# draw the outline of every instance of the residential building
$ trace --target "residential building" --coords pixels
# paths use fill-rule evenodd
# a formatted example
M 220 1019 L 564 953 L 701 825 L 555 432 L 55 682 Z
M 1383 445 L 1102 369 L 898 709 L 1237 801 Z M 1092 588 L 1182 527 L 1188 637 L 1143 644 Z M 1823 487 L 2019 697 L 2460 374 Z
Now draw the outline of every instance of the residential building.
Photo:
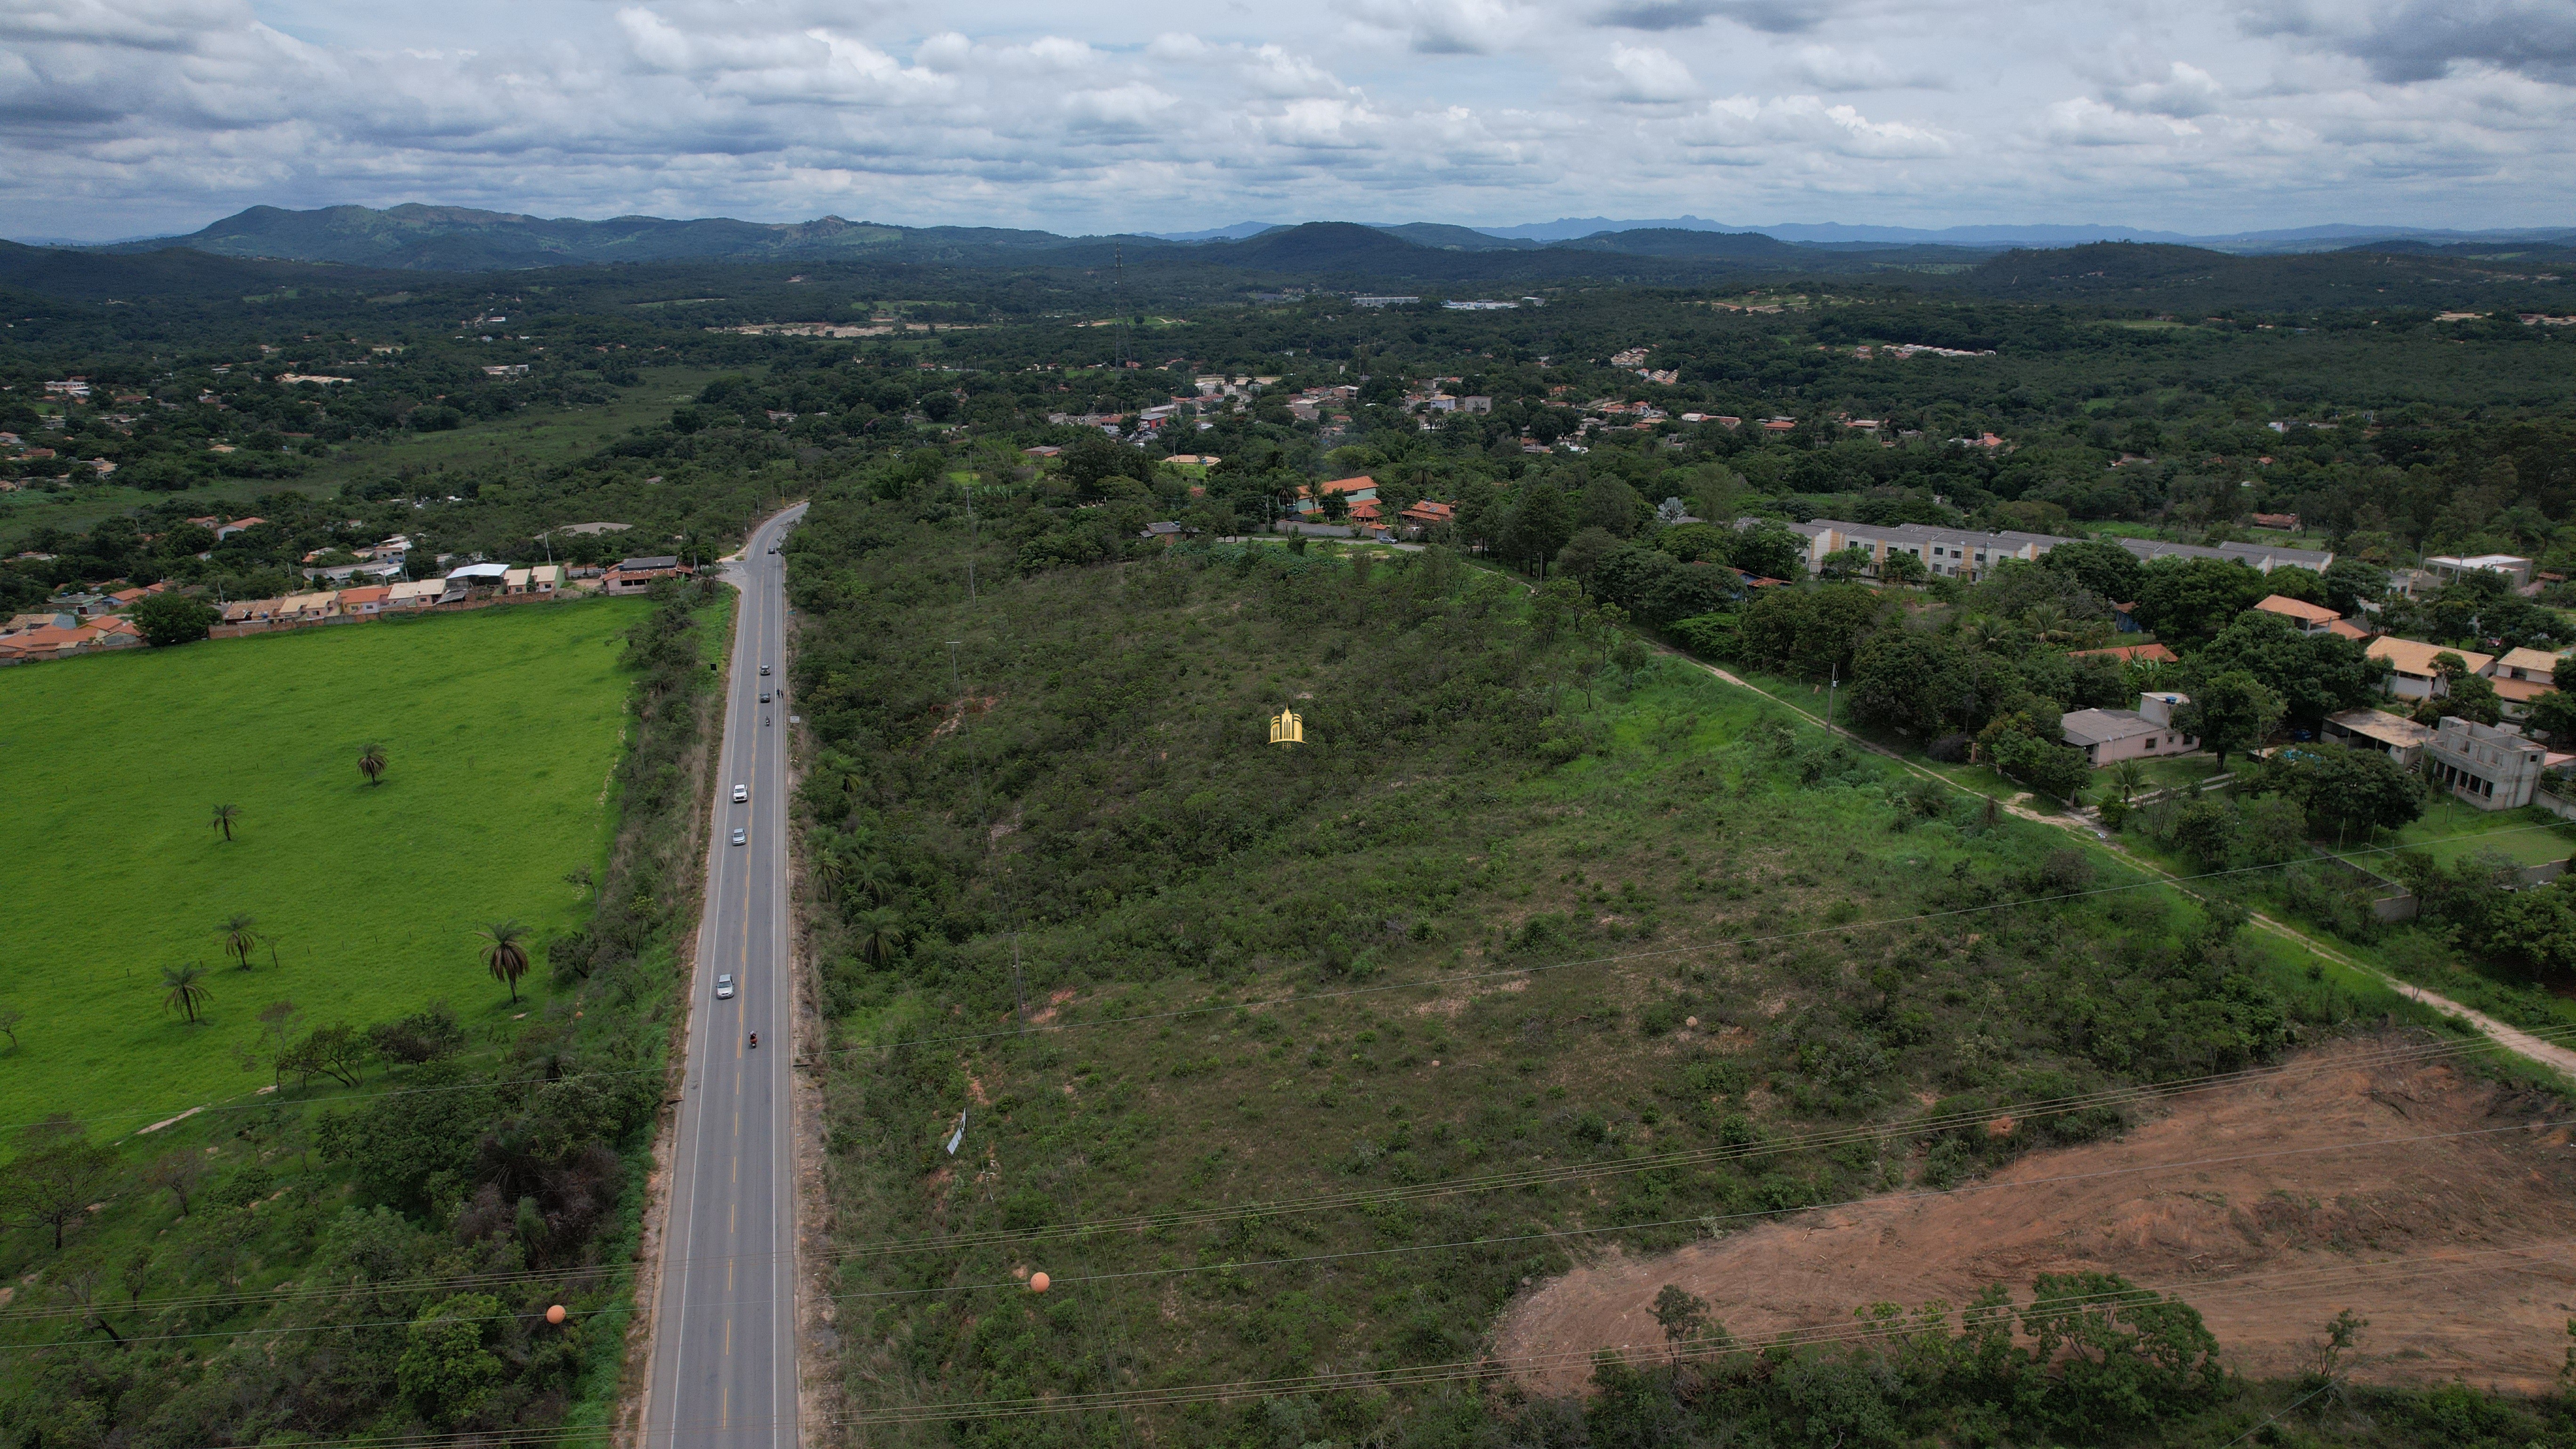
M 2499 658 L 2493 677 L 2498 683 L 2508 680 L 2536 682 L 2554 687 L 2554 675 L 2560 656 L 2525 647 L 2519 647 L 2510 650 Z
M 1341 495 L 1346 503 L 1372 502 L 1377 498 L 1375 479 L 1366 475 L 1327 481 L 1310 486 L 1301 486 L 1295 508 L 1300 515 L 1312 515 L 1321 512 L 1321 499 L 1327 495 Z
M 2150 562 L 2167 557 L 2230 559 L 2266 573 L 2277 567 L 2299 567 L 2321 572 L 2333 562 L 2333 552 L 2301 549 L 2256 543 L 2226 543 L 2212 547 L 2165 542 L 2160 540 L 2121 537 L 2114 540 L 2144 561 Z
M 2517 722 L 2528 718 L 2534 705 L 2544 695 L 2555 692 L 2553 684 L 2532 680 L 2493 677 L 2490 684 L 2498 696 L 2500 713 L 2504 720 Z
M 2282 531 L 2297 532 L 2301 526 L 2300 514 L 2292 513 L 2273 514 L 2269 513 L 2255 513 L 2250 516 L 2250 523 L 2255 527 Z
M 1139 536 L 1145 540 L 1168 546 L 1181 540 L 1186 531 L 1178 521 L 1162 520 L 1148 523 Z
M 2472 572 L 2493 572 L 2504 576 L 2517 587 L 2531 583 L 2534 564 L 2530 558 L 2497 554 L 2471 556 L 2432 556 L 2425 559 L 2425 570 L 2444 582 Z
M 390 585 L 381 610 L 387 612 L 409 609 L 427 608 L 440 602 L 448 587 L 447 581 L 442 579 L 400 582 Z
M 2437 656 L 2447 653 L 2457 655 L 2462 661 L 2465 673 L 2491 677 L 2495 661 L 2491 655 L 2387 636 L 2372 640 L 2365 651 L 2369 657 L 2388 660 L 2393 668 L 2385 686 L 2388 693 L 2399 698 L 2418 700 L 2448 695 L 2450 689 L 2433 665 Z
M 335 616 L 337 612 L 336 595 L 328 590 L 287 596 L 279 601 L 276 616 L 277 622 L 311 622 Z
M 564 569 L 561 565 L 547 564 L 507 570 L 503 577 L 502 591 L 505 596 L 542 596 L 554 594 L 562 585 Z
M 2331 626 L 2342 618 L 2340 614 L 2324 607 L 2272 593 L 2250 606 L 2255 610 L 2273 614 L 2290 620 L 2304 634 L 2330 633 Z
M 2137 710 L 2086 709 L 2067 713 L 2060 718 L 2063 741 L 2084 751 L 2090 764 L 2099 767 L 2122 760 L 2180 755 L 2198 749 L 2198 739 L 2182 733 L 2174 722 L 2174 714 L 2189 703 L 2187 696 L 2168 692 L 2141 693 Z
M 116 648 L 140 647 L 145 642 L 139 630 L 127 621 L 113 617 L 78 623 L 68 628 L 47 624 L 0 637 L 0 663 L 34 663 Z
M 1890 553 L 1910 554 L 1921 560 L 1930 574 L 1970 581 L 1984 577 L 1994 566 L 2008 559 L 2034 560 L 2060 540 L 2051 536 L 2008 531 L 1990 534 L 1969 530 L 1910 524 L 1872 525 L 1827 519 L 1788 525 L 1809 540 L 1808 561 L 1810 572 L 1821 569 L 1824 559 L 1851 546 L 1870 550 L 1872 572 L 1882 569 Z
M 79 627 L 80 620 L 72 614 L 51 612 L 18 613 L 0 625 L 0 636 L 6 636 L 43 628 L 70 630 Z
M 222 623 L 229 625 L 258 624 L 264 625 L 273 622 L 283 601 L 278 598 L 232 602 L 222 607 Z
M 2424 748 L 2433 781 L 2460 799 L 2486 810 L 2511 809 L 2530 804 L 2545 767 L 2546 751 L 2514 725 L 2486 726 L 2446 715 Z
M 1454 522 L 1455 510 L 1453 505 L 1423 499 L 1411 505 L 1401 512 L 1398 520 L 1411 532 L 1418 533 Z
M 2412 770 L 2420 760 L 2425 744 L 2434 737 L 2435 731 L 2408 718 L 2371 708 L 2356 708 L 2328 715 L 2323 722 L 2322 737 L 2358 749 L 2371 749 L 2388 755 L 2401 767 Z
M 338 592 L 338 605 L 341 615 L 348 617 L 371 617 L 383 611 L 391 593 L 390 585 L 370 585 L 345 589 Z
M 603 578 L 604 590 L 611 594 L 627 594 L 644 592 L 657 579 L 682 575 L 691 572 L 674 556 L 650 556 L 625 559 L 607 571 Z
M 215 528 L 214 532 L 218 541 L 266 523 L 265 518 L 251 517 L 231 521 Z
M 2122 663 L 2141 662 L 2176 663 L 2179 657 L 2163 643 L 2148 643 L 2071 652 L 2069 658 L 2085 658 L 2098 657 L 2109 658 Z
M 358 578 L 380 581 L 396 579 L 403 573 L 404 563 L 398 558 L 387 560 L 366 561 L 322 567 L 305 567 L 300 572 L 309 581 L 318 579 L 337 585 Z

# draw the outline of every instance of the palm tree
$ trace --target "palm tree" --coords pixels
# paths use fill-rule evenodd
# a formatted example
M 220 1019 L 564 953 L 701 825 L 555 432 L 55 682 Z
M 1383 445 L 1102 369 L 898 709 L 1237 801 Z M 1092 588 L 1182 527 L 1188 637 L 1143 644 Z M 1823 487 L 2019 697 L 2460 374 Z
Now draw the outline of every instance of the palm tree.
M 221 832 L 225 841 L 230 842 L 233 838 L 233 829 L 239 813 L 237 806 L 226 804 L 219 804 L 213 808 L 211 822 L 212 826 Z
M 162 976 L 166 991 L 164 1001 L 165 1010 L 176 1009 L 182 1011 L 190 1025 L 198 1024 L 200 1012 L 211 997 L 210 991 L 198 982 L 204 971 L 201 965 L 192 962 L 182 966 L 163 968 Z
M 488 943 L 480 953 L 492 977 L 505 983 L 510 989 L 512 1004 L 517 1004 L 516 984 L 529 970 L 529 958 L 522 941 L 526 929 L 513 919 L 486 926 L 478 934 Z
M 2016 632 L 2012 625 L 1989 615 L 1973 614 L 1960 620 L 1959 631 L 1963 642 L 1973 649 L 1983 652 L 1995 652 L 2008 648 Z
M 249 956 L 262 940 L 256 929 L 256 918 L 246 913 L 234 913 L 222 928 L 224 950 L 235 956 L 242 970 L 249 970 Z
M 2111 781 L 2118 791 L 2121 801 L 2130 801 L 2148 782 L 2148 775 L 2142 763 L 2136 759 L 2125 759 L 2116 763 L 2111 770 Z
M 379 785 L 387 766 L 387 753 L 382 745 L 372 743 L 364 747 L 357 761 L 357 767 L 370 785 Z
M 2033 604 L 2022 616 L 2024 625 L 2041 643 L 2061 643 L 2071 638 L 2076 631 L 2075 623 L 2061 606 L 2050 603 Z
M 863 898 L 881 906 L 890 903 L 899 891 L 899 884 L 881 856 L 867 854 L 841 868 L 839 888 L 849 896 Z
M 858 944 L 863 958 L 877 965 L 890 965 L 907 939 L 901 916 L 891 908 L 879 907 L 858 914 L 851 923 L 858 936 Z

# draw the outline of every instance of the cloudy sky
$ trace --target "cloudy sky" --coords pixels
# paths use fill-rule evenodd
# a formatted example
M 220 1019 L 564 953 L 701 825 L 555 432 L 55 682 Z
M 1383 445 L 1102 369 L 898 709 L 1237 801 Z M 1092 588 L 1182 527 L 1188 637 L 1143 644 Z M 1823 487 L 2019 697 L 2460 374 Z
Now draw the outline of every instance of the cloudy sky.
M 999 0 L 454 0 L 400 6 L 329 0 L 0 0 L 0 235 L 100 239 L 187 230 L 246 206 L 424 201 L 588 217 L 635 213 L 1173 231 L 1261 219 L 1427 220 L 1491 226 L 1588 215 L 1923 225 L 2086 221 L 2201 232 L 2345 221 L 2481 227 L 2576 223 L 2576 4 L 2568 0 L 1782 0 L 1130 0 L 1092 5 Z

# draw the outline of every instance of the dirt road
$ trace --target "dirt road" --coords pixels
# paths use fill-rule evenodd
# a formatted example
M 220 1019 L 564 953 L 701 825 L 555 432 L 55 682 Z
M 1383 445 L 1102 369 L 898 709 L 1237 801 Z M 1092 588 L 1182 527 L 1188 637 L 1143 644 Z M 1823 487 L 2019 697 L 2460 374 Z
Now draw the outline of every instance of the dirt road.
M 2309 1365 L 2321 1327 L 2346 1307 L 2369 1319 L 2360 1378 L 2417 1382 L 2453 1377 L 2525 1393 L 2553 1387 L 2569 1344 L 2566 1322 L 2576 1311 L 2576 1113 L 2537 1093 L 2506 1091 L 2439 1061 L 2387 1061 L 2384 1044 L 2349 1043 L 2306 1055 L 2278 1074 L 2189 1098 L 2121 1140 L 2029 1155 L 1970 1191 L 1813 1211 L 1651 1259 L 1612 1256 L 1526 1292 L 1497 1328 L 1496 1356 L 1535 1390 L 1576 1392 L 1589 1372 L 1578 1352 L 1661 1342 L 1647 1305 L 1668 1282 L 1700 1295 L 1739 1339 L 1850 1322 L 1853 1308 L 1873 1302 L 1961 1304 L 1988 1283 L 2003 1282 L 2024 1302 L 2036 1273 L 2100 1268 L 2179 1295 L 2201 1310 L 2237 1370 L 2260 1376 L 2290 1376 Z
M 2314 937 L 2258 912 L 2249 919 L 2256 928 L 2288 940 L 2331 962 L 2377 980 L 2408 999 L 2467 1021 L 2507 1050 L 2576 1082 L 2576 1050 L 2533 1036 L 2439 994 L 2404 981 L 2321 942 Z M 1949 785 L 1954 783 L 1891 750 L 1831 725 L 1812 713 L 1721 668 L 1704 663 L 1668 646 L 1656 645 L 1659 650 L 1726 683 L 1754 693 L 1847 740 L 1891 760 L 1911 773 Z M 2189 897 L 2200 899 L 2180 877 L 2067 815 L 2040 812 L 2013 801 L 1997 800 L 1999 806 L 2018 817 L 2085 835 L 2088 843 L 2109 850 L 2136 867 L 2160 877 Z

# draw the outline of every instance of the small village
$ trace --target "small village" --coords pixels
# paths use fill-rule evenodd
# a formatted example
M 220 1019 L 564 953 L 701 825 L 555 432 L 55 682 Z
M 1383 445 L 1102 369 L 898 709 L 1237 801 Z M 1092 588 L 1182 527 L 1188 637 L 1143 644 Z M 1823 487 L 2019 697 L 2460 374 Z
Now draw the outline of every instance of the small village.
M 126 580 L 106 580 L 95 588 L 58 594 L 43 609 L 18 613 L 0 623 L 0 666 L 44 662 L 142 646 L 150 641 L 128 613 L 145 600 L 173 592 L 197 599 L 216 612 L 206 637 L 228 639 L 289 629 L 569 598 L 642 594 L 659 579 L 692 574 L 693 567 L 674 555 L 633 557 L 599 569 L 553 563 L 456 562 L 441 556 L 426 577 L 410 578 L 412 539 L 398 534 L 358 553 L 358 562 L 319 566 L 311 557 L 302 571 L 308 581 L 331 586 L 267 598 L 226 600 L 205 597 L 203 587 L 179 588 L 167 579 L 147 586 L 120 587 Z M 226 520 L 208 517 L 188 520 L 211 529 L 221 538 L 262 524 L 259 517 Z

